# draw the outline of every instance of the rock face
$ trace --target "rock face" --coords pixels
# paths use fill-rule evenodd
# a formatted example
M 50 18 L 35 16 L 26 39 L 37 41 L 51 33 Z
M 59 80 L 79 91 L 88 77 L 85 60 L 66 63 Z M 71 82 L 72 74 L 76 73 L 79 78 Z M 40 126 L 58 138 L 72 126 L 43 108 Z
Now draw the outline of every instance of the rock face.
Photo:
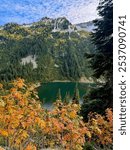
M 65 17 L 61 17 L 54 19 L 46 17 L 45 17 L 41 19 L 38 23 L 42 22 L 46 24 L 47 25 L 51 24 L 50 25 L 52 26 L 53 32 L 57 32 L 62 30 L 66 30 L 69 29 L 69 26 L 72 25 L 69 21 L 69 19 L 68 21 Z
M 87 78 L 85 77 L 81 77 L 79 81 L 79 82 L 84 83 L 94 83 L 94 81 L 91 77 Z
M 59 30 L 57 31 L 61 30 L 65 30 L 69 28 L 69 24 L 70 26 L 71 24 L 67 19 L 63 17 L 64 18 L 58 18 L 54 20 L 54 30 Z
M 82 30 L 90 32 L 94 32 L 93 31 L 95 27 L 92 21 L 89 22 L 88 22 L 77 24 L 75 25 L 77 29 L 78 30 Z
M 30 55 L 26 57 L 21 59 L 21 64 L 24 65 L 31 63 L 32 63 L 33 67 L 33 69 L 37 68 L 36 58 L 35 54 L 34 56 Z

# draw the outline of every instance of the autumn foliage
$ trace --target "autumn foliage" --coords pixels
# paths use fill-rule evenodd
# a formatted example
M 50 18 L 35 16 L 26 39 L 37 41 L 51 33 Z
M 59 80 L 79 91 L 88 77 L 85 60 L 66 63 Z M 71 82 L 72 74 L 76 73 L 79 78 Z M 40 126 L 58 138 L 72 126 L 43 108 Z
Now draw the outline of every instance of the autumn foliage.
M 88 128 L 91 133 L 92 139 L 94 141 L 98 144 L 107 145 L 111 144 L 112 146 L 113 140 L 112 142 L 113 132 L 113 116 L 112 109 L 107 109 L 106 111 L 106 115 L 104 116 L 101 115 L 96 113 L 89 113 L 89 117 L 88 115 L 89 121 L 88 119 L 87 126 Z
M 80 112 L 80 105 L 71 103 L 67 104 L 62 104 L 61 100 L 57 100 L 54 107 L 51 111 L 44 109 L 40 103 L 33 87 L 25 84 L 24 80 L 18 79 L 9 84 L 9 88 L 5 89 L 1 83 L 0 86 L 0 143 L 2 147 L 0 148 L 4 150 L 5 146 L 13 150 L 36 150 L 49 147 L 53 148 L 58 147 L 65 150 L 82 150 L 85 142 L 85 138 L 86 136 L 88 141 L 94 140 L 99 143 L 104 144 L 112 144 L 112 113 L 111 109 L 106 109 L 106 117 L 96 114 L 90 113 L 89 117 L 89 121 L 86 123 L 83 122 L 83 118 L 77 114 Z

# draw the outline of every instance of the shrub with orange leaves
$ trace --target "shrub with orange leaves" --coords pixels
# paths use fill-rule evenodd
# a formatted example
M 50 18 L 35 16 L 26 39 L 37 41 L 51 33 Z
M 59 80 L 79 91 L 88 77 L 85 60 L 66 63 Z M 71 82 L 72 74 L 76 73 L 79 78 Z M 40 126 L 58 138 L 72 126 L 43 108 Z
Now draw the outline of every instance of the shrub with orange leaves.
M 108 108 L 107 110 L 106 108 L 106 115 L 104 116 L 101 115 L 96 113 L 90 113 L 89 115 L 89 119 L 87 125 L 88 128 L 91 133 L 92 137 L 92 140 L 96 142 L 97 144 L 108 145 L 112 145 L 113 141 L 112 143 L 113 133 L 113 114 L 112 109 Z
M 44 111 L 39 102 L 35 96 L 35 93 L 32 98 L 33 91 L 30 91 L 30 87 L 32 90 L 32 86 L 27 88 L 22 79 L 17 79 L 19 80 L 14 81 L 10 90 L 5 90 L 5 93 L 6 95 L 1 94 L 0 97 L 0 137 L 2 137 L 7 141 L 8 141 L 5 146 L 6 146 L 12 149 L 24 149 L 24 148 L 29 141 L 33 139 L 33 136 L 36 131 L 37 128 L 40 127 L 36 119 L 37 118 L 43 123 Z
M 80 105 L 71 103 L 65 105 L 65 104 L 58 100 L 54 104 L 54 108 L 50 111 L 44 109 L 39 100 L 33 87 L 25 84 L 24 80 L 20 79 L 16 79 L 18 80 L 13 81 L 10 89 L 5 89 L 1 85 L 0 92 L 0 139 L 2 138 L 4 142 L 4 146 L 12 150 L 33 150 L 40 149 L 48 147 L 58 147 L 64 150 L 82 150 L 85 142 L 85 135 L 90 139 L 102 144 L 106 145 L 112 143 L 112 110 L 107 108 L 106 112 L 106 116 L 102 116 L 98 114 L 94 113 L 89 113 L 89 121 L 86 123 L 83 122 L 83 118 L 77 114 L 80 112 Z
M 80 109 L 80 105 L 76 104 L 69 104 L 65 105 L 60 101 L 56 101 L 55 105 L 54 103 L 54 108 L 53 110 L 49 112 L 49 121 L 47 121 L 48 127 L 48 136 L 50 133 L 51 140 L 48 140 L 49 143 L 51 141 L 50 146 L 60 145 L 59 146 L 63 149 L 70 150 L 80 150 L 84 144 L 85 142 L 85 134 L 89 134 L 87 133 L 89 132 L 83 121 L 81 116 L 78 115 L 78 113 Z
M 5 90 L 5 94 L 1 94 L 0 99 L 0 137 L 7 141 L 5 146 L 14 149 L 23 149 L 27 150 L 32 149 L 34 150 L 34 146 L 32 142 L 36 144 L 35 149 L 38 149 L 46 147 L 53 147 L 57 146 L 67 150 L 78 150 L 82 149 L 82 147 L 85 141 L 85 134 L 89 132 L 83 123 L 82 118 L 78 114 L 79 109 L 80 111 L 80 106 L 76 104 L 72 104 L 64 105 L 61 101 L 57 101 L 54 105 L 55 105 L 54 109 L 51 111 L 44 110 L 37 98 L 34 91 L 33 87 L 25 85 L 24 80 L 18 79 L 12 82 L 12 86 L 10 90 Z

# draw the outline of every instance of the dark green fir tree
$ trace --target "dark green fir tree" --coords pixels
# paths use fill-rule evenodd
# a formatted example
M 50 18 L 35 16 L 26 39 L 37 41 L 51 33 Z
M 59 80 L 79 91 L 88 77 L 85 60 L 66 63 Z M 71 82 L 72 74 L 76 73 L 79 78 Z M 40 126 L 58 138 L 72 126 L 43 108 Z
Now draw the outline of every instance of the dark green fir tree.
M 59 87 L 57 95 L 56 100 L 61 100 L 62 98 L 61 93 L 61 89 Z
M 70 95 L 69 92 L 66 92 L 66 94 L 63 102 L 65 103 L 63 104 L 69 104 L 70 99 Z
M 113 106 L 113 35 L 112 37 L 113 31 L 113 5 L 112 0 L 100 0 L 98 8 L 97 8 L 99 16 L 100 16 L 99 19 L 94 20 L 95 30 L 92 34 L 92 40 L 96 47 L 96 53 L 92 55 L 86 54 L 86 58 L 90 58 L 91 66 L 93 68 L 94 72 L 93 76 L 98 79 L 100 79 L 102 78 L 104 82 L 103 83 L 99 83 L 99 85 L 90 92 L 90 94 L 85 97 L 84 100 L 81 110 L 81 114 L 84 118 L 84 120 L 87 120 L 87 115 L 90 111 L 97 112 L 103 114 L 105 111 L 105 109 Z
M 78 86 L 77 82 L 76 84 L 74 94 L 72 101 L 72 103 L 79 104 L 80 96 Z

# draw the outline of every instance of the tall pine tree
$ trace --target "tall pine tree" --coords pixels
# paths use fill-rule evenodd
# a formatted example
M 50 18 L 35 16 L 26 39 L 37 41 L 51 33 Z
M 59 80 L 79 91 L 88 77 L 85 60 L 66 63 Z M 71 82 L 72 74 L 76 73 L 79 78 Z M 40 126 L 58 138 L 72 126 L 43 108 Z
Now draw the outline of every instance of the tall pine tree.
M 56 99 L 57 98 L 56 100 L 61 100 L 62 98 L 61 93 L 61 89 L 59 87 L 58 91 Z
M 66 93 L 63 103 L 66 104 L 64 105 L 69 104 L 70 100 L 70 96 L 69 92 L 66 92 Z
M 93 89 L 90 93 L 90 94 L 85 97 L 82 107 L 81 112 L 81 113 L 86 121 L 87 117 L 87 114 L 91 111 L 95 111 L 102 114 L 106 108 L 111 107 L 112 107 L 113 101 L 113 35 L 112 37 L 113 31 L 113 5 L 112 0 L 100 0 L 98 8 L 97 8 L 99 16 L 100 16 L 99 19 L 94 20 L 95 30 L 92 34 L 92 40 L 96 47 L 96 53 L 92 55 L 86 54 L 87 57 L 90 58 L 91 66 L 93 68 L 94 72 L 93 76 L 97 78 L 103 77 L 101 78 L 103 78 L 105 82 L 96 88 Z
M 80 96 L 78 86 L 77 82 L 76 84 L 74 92 L 74 95 L 72 101 L 72 103 L 79 104 Z

